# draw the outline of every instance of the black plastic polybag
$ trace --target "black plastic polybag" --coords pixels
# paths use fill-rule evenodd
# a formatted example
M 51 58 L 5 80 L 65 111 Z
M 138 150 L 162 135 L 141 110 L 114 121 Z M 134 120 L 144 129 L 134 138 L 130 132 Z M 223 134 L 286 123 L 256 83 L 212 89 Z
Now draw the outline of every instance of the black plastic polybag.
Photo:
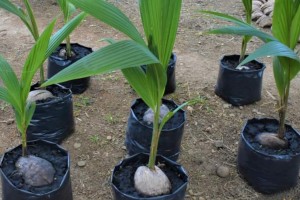
M 36 109 L 33 116 L 31 121 L 27 130 L 27 137 L 28 141 L 36 140 L 41 139 L 57 143 L 59 143 L 75 131 L 75 125 L 73 113 L 73 105 L 72 94 L 70 90 L 60 85 L 52 85 L 47 87 L 47 90 L 59 96 L 53 100 L 36 104 Z M 38 83 L 31 87 L 32 90 L 37 87 L 39 87 Z
M 86 47 L 76 43 L 75 44 L 71 44 L 72 50 L 73 51 L 75 52 L 76 56 L 68 59 L 65 59 L 58 56 L 59 51 L 66 46 L 65 44 L 61 44 L 51 55 L 48 59 L 48 68 L 47 75 L 48 79 L 50 78 L 60 71 L 66 68 L 80 59 L 89 54 L 93 52 L 91 48 Z M 62 85 L 66 87 L 66 88 L 70 88 L 73 94 L 80 94 L 84 92 L 89 86 L 90 82 L 90 77 L 85 77 L 87 78 L 83 78 L 67 81 L 68 82 L 59 83 Z
M 250 104 L 260 100 L 261 98 L 262 83 L 264 68 L 265 70 L 265 65 L 256 61 L 251 61 L 257 63 L 261 65 L 260 69 L 246 71 L 233 69 L 226 66 L 225 61 L 230 59 L 235 60 L 239 60 L 239 55 L 232 55 L 228 56 L 225 56 L 221 59 L 218 77 L 217 83 L 215 89 L 215 93 L 227 102 L 235 106 L 240 106 Z
M 145 200 L 149 199 L 154 200 L 184 200 L 185 196 L 185 194 L 188 182 L 188 177 L 187 173 L 183 167 L 175 162 L 167 158 L 160 155 L 159 154 L 156 158 L 156 164 L 158 163 L 166 165 L 171 167 L 173 171 L 177 173 L 179 178 L 182 179 L 183 183 L 182 185 L 178 185 L 176 190 L 170 194 L 153 197 L 138 197 L 133 195 L 127 194 L 120 189 L 120 184 L 122 184 L 122 182 L 118 182 L 114 176 L 118 173 L 122 173 L 122 169 L 130 167 L 132 162 L 138 162 L 138 160 L 142 160 L 144 163 L 144 165 L 146 165 L 149 158 L 149 154 L 138 154 L 131 157 L 127 158 L 122 161 L 114 168 L 112 176 L 112 188 L 114 199 L 115 200 Z M 135 170 L 134 168 L 132 172 L 134 174 Z
M 138 99 L 132 103 L 126 131 L 126 137 L 125 142 L 127 150 L 129 155 L 133 155 L 139 153 L 149 153 L 151 144 L 152 134 L 153 129 L 151 124 L 149 125 L 142 121 L 137 115 L 141 116 L 148 108 L 144 102 L 140 99 Z M 183 135 L 184 129 L 184 125 L 186 117 L 185 115 L 185 111 L 179 110 L 165 125 L 161 133 L 158 146 L 158 153 L 172 160 L 176 161 L 179 157 L 181 141 Z M 163 104 L 165 104 L 169 107 L 175 108 L 178 106 L 172 101 L 163 99 Z M 141 106 L 143 108 L 138 108 Z M 174 128 L 174 123 L 176 124 Z M 137 110 L 137 112 L 134 111 Z
M 256 132 L 260 132 L 264 131 L 268 132 L 273 124 L 278 127 L 278 121 L 274 119 L 262 118 L 264 119 L 257 119 L 255 118 L 251 120 L 248 120 L 242 131 L 238 152 L 238 171 L 247 182 L 257 191 L 266 194 L 270 194 L 280 192 L 295 186 L 297 185 L 300 163 L 300 152 L 293 155 L 285 154 L 280 155 L 280 151 L 278 154 L 271 155 L 261 150 L 261 151 L 256 150 L 250 143 L 249 138 L 247 135 L 250 129 L 249 126 L 255 124 L 255 128 L 251 130 Z M 289 132 L 293 132 L 298 137 L 300 137 L 298 132 L 289 125 L 286 125 L 286 130 Z
M 49 148 L 54 152 L 60 151 L 58 152 L 61 154 L 60 158 L 61 160 L 61 156 L 65 157 L 66 164 L 65 162 L 63 167 L 62 165 L 60 170 L 62 170 L 64 175 L 57 180 L 58 184 L 58 188 L 53 189 L 53 190 L 46 193 L 32 192 L 28 191 L 24 189 L 20 189 L 16 186 L 15 186 L 11 180 L 12 177 L 8 177 L 6 173 L 4 172 L 3 168 L 5 164 L 5 157 L 12 156 L 16 156 L 16 149 L 19 149 L 18 152 L 22 151 L 21 149 L 21 145 L 7 152 L 2 156 L 1 161 L 0 171 L 2 183 L 2 200 L 73 200 L 72 189 L 71 185 L 70 172 L 70 160 L 68 152 L 61 147 L 56 144 L 43 141 L 34 141 L 28 143 L 29 153 L 31 148 L 36 148 L 36 145 L 38 142 L 41 154 L 45 154 L 41 151 L 43 151 L 43 147 Z M 33 191 L 41 191 L 46 185 L 42 187 L 35 187 Z M 48 156 L 55 156 L 53 152 L 53 154 Z M 51 158 L 54 159 L 56 158 Z M 11 172 L 14 173 L 16 172 Z

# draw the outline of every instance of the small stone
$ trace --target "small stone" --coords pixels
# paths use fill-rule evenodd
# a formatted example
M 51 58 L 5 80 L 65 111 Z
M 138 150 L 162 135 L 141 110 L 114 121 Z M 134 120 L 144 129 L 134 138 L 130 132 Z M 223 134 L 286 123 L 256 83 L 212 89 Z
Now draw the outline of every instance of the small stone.
M 211 127 L 207 127 L 205 130 L 205 132 L 206 132 L 210 133 L 211 131 Z
M 239 109 L 242 110 L 243 110 L 243 106 L 239 106 Z
M 230 117 L 235 117 L 235 114 L 229 114 Z
M 86 165 L 86 161 L 78 161 L 77 164 L 79 167 L 84 167 Z
M 219 166 L 216 171 L 216 173 L 219 177 L 224 178 L 228 177 L 230 173 L 229 168 L 225 166 Z
M 5 122 L 7 123 L 5 124 L 10 125 L 14 123 L 14 119 L 10 119 Z
M 61 49 L 59 52 L 59 57 L 63 58 L 66 57 L 66 53 L 67 53 L 65 49 Z
M 194 109 L 192 108 L 194 107 L 188 106 L 187 105 L 187 110 L 191 113 L 192 113 Z
M 112 136 L 107 136 L 107 140 L 112 140 Z
M 194 193 L 192 189 L 191 189 L 187 191 L 189 192 L 188 193 L 192 196 L 194 195 Z
M 201 197 L 199 197 L 199 200 L 205 200 L 205 198 Z
M 126 146 L 122 146 L 122 150 L 126 150 Z
M 77 149 L 81 147 L 81 143 L 74 143 L 74 148 Z
M 239 66 L 235 69 L 240 70 L 249 70 L 250 68 L 246 66 Z
M 224 146 L 224 145 L 223 141 L 219 140 L 218 140 L 214 142 L 214 146 L 217 148 L 223 148 Z
M 230 108 L 232 105 L 230 104 L 223 104 L 223 108 L 226 109 Z

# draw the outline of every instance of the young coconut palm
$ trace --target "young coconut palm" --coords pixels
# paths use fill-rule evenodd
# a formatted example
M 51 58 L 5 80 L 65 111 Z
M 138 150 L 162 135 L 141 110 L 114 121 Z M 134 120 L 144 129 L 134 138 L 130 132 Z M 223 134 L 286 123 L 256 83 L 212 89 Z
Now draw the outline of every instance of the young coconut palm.
M 18 7 L 12 3 L 8 0 L 1 0 L 0 3 L 0 7 L 13 14 L 19 17 L 30 32 L 35 41 L 36 41 L 40 38 L 39 32 L 34 14 L 30 2 L 27 0 L 23 0 L 24 6 L 25 6 L 25 10 L 24 10 L 20 7 Z M 29 101 L 34 101 L 41 100 L 49 98 L 54 98 L 54 97 L 50 91 L 39 89 L 39 90 L 35 90 L 30 92 L 29 95 Z M 77 17 L 75 17 L 73 22 L 71 23 L 76 23 L 76 26 L 74 28 L 79 25 L 81 21 L 85 18 L 85 14 L 84 13 L 80 13 Z M 40 73 L 40 81 L 39 79 L 40 84 L 44 82 L 45 80 L 44 72 L 44 68 L 41 64 L 41 67 L 39 67 Z M 58 39 L 62 42 L 65 37 L 69 38 L 71 31 L 66 35 L 61 35 Z M 70 9 L 65 8 L 64 10 L 67 10 L 68 13 L 71 13 L 71 7 L 70 5 Z M 51 56 L 52 50 L 51 52 L 47 52 L 47 57 Z M 68 14 L 66 18 L 68 19 L 67 22 L 69 21 L 70 14 Z
M 121 69 L 125 77 L 132 87 L 154 113 L 153 126 L 153 132 L 148 165 L 140 167 L 135 174 L 135 187 L 141 193 L 151 196 L 155 196 L 169 193 L 171 188 L 170 182 L 166 176 L 155 164 L 159 139 L 161 131 L 164 125 L 180 108 L 169 112 L 165 115 L 160 124 L 160 109 L 162 105 L 162 98 L 164 93 L 166 82 L 166 75 L 167 67 L 175 41 L 178 25 L 182 1 L 180 0 L 139 0 L 140 11 L 141 15 L 147 43 L 145 42 L 135 26 L 130 21 L 117 7 L 103 0 L 69 0 L 72 4 L 91 15 L 104 22 L 128 36 L 131 40 L 116 42 L 93 53 L 78 61 L 49 79 L 43 86 L 89 76 Z M 147 65 L 146 72 L 139 66 Z
M 300 57 L 294 52 L 300 35 L 300 0 L 275 0 L 273 19 L 273 25 L 272 30 L 273 36 L 265 33 L 257 29 L 242 21 L 222 13 L 210 12 L 205 11 L 205 13 L 212 14 L 218 18 L 234 23 L 237 26 L 229 26 L 210 31 L 210 32 L 218 34 L 234 34 L 250 36 L 256 36 L 266 43 L 251 54 L 239 64 L 240 66 L 259 57 L 269 56 L 273 56 L 273 72 L 279 96 L 278 104 L 279 122 L 279 127 L 278 132 L 273 134 L 261 133 L 257 136 L 257 140 L 263 145 L 271 148 L 278 149 L 287 147 L 287 142 L 285 139 L 285 123 L 290 87 L 291 82 L 300 71 Z
M 69 0 L 57 0 L 59 6 L 63 14 L 64 18 L 64 22 L 65 24 L 68 23 L 71 17 L 71 16 L 76 10 L 75 6 L 68 1 Z M 60 53 L 60 55 L 64 55 L 65 57 L 70 58 L 72 57 L 74 53 L 72 53 L 71 44 L 70 36 L 67 36 L 66 39 L 66 49 L 62 49 Z
M 22 140 L 22 157 L 20 157 L 16 163 L 17 171 L 21 173 L 26 183 L 27 183 L 33 186 L 42 186 L 52 183 L 55 171 L 51 163 L 44 159 L 31 155 L 27 155 L 27 138 L 26 134 L 28 126 L 35 110 L 36 105 L 35 102 L 29 101 L 28 97 L 32 81 L 35 74 L 39 69 L 50 54 L 70 32 L 72 30 L 76 27 L 77 22 L 69 24 L 53 36 L 51 36 L 56 20 L 55 20 L 47 26 L 44 31 L 39 37 L 29 54 L 23 68 L 20 79 L 18 79 L 16 74 L 6 60 L 0 55 L 0 77 L 5 87 L 0 87 L 0 99 L 8 103 L 13 107 L 18 131 L 20 132 Z M 39 175 L 37 176 L 30 176 L 33 172 Z

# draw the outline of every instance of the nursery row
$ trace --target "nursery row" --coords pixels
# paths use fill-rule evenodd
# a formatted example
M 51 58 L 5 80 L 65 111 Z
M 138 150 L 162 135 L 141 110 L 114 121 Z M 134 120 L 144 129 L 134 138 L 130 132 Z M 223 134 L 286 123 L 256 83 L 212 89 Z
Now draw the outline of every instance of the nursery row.
M 21 137 L 21 145 L 4 153 L 0 165 L 2 184 L 2 200 L 20 200 L 73 200 L 70 173 L 70 157 L 68 152 L 58 145 L 75 132 L 75 122 L 73 108 L 73 94 L 81 94 L 89 89 L 91 76 L 108 73 L 120 70 L 131 87 L 139 97 L 132 103 L 126 129 L 125 144 L 128 157 L 115 166 L 112 173 L 111 184 L 114 199 L 126 200 L 135 199 L 180 200 L 185 198 L 189 177 L 184 168 L 176 162 L 179 157 L 186 119 L 185 106 L 197 105 L 203 98 L 195 97 L 178 106 L 173 100 L 166 99 L 165 95 L 175 93 L 176 89 L 175 73 L 177 56 L 173 51 L 180 20 L 182 0 L 139 0 L 139 8 L 144 32 L 142 33 L 120 9 L 112 3 L 102 0 L 57 0 L 65 24 L 54 33 L 57 18 L 50 20 L 48 25 L 40 32 L 31 3 L 27 0 L 23 0 L 21 7 L 8 0 L 0 0 L 0 7 L 9 13 L 17 16 L 28 30 L 35 41 L 24 63 L 20 76 L 1 55 L 0 58 L 0 77 L 3 84 L 0 87 L 0 100 L 10 104 L 14 112 L 16 125 Z M 242 0 L 246 16 L 245 21 L 223 13 L 204 10 L 199 11 L 199 16 L 209 16 L 232 23 L 230 25 L 207 31 L 211 34 L 230 34 L 242 36 L 241 55 L 226 55 L 221 59 L 215 94 L 233 106 L 244 106 L 261 100 L 263 73 L 267 65 L 255 59 L 268 56 L 273 58 L 273 72 L 278 94 L 278 120 L 269 118 L 255 118 L 247 120 L 241 131 L 237 159 L 237 169 L 241 177 L 258 192 L 265 194 L 277 193 L 297 186 L 300 163 L 300 136 L 298 131 L 286 123 L 286 118 L 291 82 L 297 75 L 300 70 L 300 59 L 296 52 L 296 47 L 300 34 L 300 0 L 275 0 L 272 22 L 272 34 L 261 31 L 251 24 L 251 14 L 255 3 L 250 0 Z M 95 51 L 80 44 L 71 43 L 70 35 L 89 15 L 125 35 L 127 39 L 118 41 L 111 38 L 105 40 L 107 45 Z M 254 36 L 264 43 L 252 53 L 247 54 L 247 45 Z M 33 83 L 35 74 L 39 74 L 39 82 Z M 48 64 L 46 74 L 43 65 L 47 59 Z

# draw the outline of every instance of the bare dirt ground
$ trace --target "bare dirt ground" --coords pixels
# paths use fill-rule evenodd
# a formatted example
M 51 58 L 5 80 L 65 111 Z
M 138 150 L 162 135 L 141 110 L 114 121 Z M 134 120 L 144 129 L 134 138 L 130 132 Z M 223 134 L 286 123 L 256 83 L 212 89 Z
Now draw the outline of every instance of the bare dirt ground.
M 273 78 L 270 58 L 262 60 L 268 65 L 264 75 L 262 95 L 262 100 L 252 105 L 240 107 L 231 107 L 214 94 L 214 86 L 217 80 L 219 59 L 225 54 L 239 54 L 241 38 L 233 36 L 223 36 L 205 35 L 204 30 L 224 24 L 217 20 L 205 17 L 197 11 L 201 9 L 222 11 L 243 18 L 244 14 L 241 1 L 231 0 L 225 1 L 205 0 L 184 0 L 183 4 L 181 20 L 174 52 L 178 55 L 178 60 L 176 72 L 177 82 L 177 89 L 175 93 L 166 97 L 180 103 L 186 100 L 200 95 L 204 98 L 203 102 L 193 106 L 193 112 L 188 112 L 181 154 L 179 161 L 189 173 L 190 179 L 186 199 L 205 200 L 222 200 L 226 199 L 255 200 L 292 200 L 300 199 L 300 186 L 284 193 L 268 196 L 257 193 L 240 178 L 236 169 L 236 157 L 240 131 L 246 119 L 257 117 L 277 117 L 276 108 L 276 99 L 277 95 Z M 74 200 L 101 200 L 112 199 L 110 187 L 110 179 L 112 167 L 127 155 L 124 147 L 125 129 L 131 101 L 137 97 L 119 71 L 109 74 L 93 77 L 91 87 L 82 95 L 74 96 L 74 111 L 76 118 L 76 132 L 63 142 L 62 146 L 69 150 L 71 155 L 71 173 L 74 196 Z M 0 54 L 7 58 L 16 71 L 20 72 L 26 56 L 33 43 L 33 39 L 19 19 L 0 9 Z M 105 45 L 100 39 L 110 37 L 117 39 L 123 39 L 123 35 L 92 18 L 88 17 L 85 21 L 72 35 L 72 41 L 97 49 Z M 0 153 L 19 144 L 20 140 L 14 123 L 5 123 L 14 117 L 11 108 L 6 104 L 0 101 Z M 55 16 L 59 14 L 59 10 L 52 0 L 31 0 L 41 30 Z M 300 126 L 299 88 L 300 78 L 296 77 L 292 84 L 287 121 L 299 130 Z M 119 7 L 141 28 L 138 11 L 138 5 L 136 0 L 110 0 Z M 221 178 L 216 175 L 216 168 L 221 165 L 230 168 L 230 175 L 225 178 Z M 248 47 L 249 53 L 261 44 L 257 40 L 253 40 Z M 86 165 L 82 168 L 76 164 L 80 161 L 85 161 Z M 224 148 L 217 148 L 216 144 L 221 142 Z M 75 143 L 80 143 L 81 147 L 76 146 Z M 20 4 L 20 0 L 13 1 Z M 63 24 L 59 23 L 58 28 Z

